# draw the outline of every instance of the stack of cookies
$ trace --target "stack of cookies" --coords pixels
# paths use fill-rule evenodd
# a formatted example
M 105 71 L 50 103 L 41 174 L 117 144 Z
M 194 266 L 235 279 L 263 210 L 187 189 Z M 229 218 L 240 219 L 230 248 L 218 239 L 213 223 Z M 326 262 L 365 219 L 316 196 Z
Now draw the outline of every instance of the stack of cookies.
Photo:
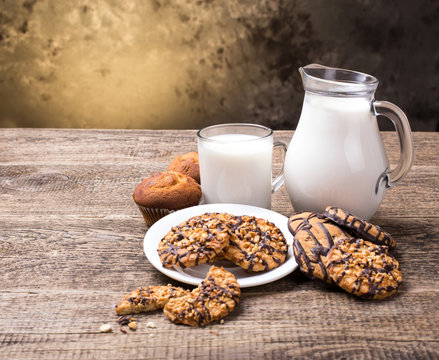
M 403 280 L 398 261 L 388 252 L 396 246 L 395 240 L 378 226 L 374 225 L 339 208 L 328 206 L 323 214 L 311 212 L 300 212 L 292 215 L 289 219 L 288 227 L 294 237 L 293 248 L 295 257 L 301 271 L 311 278 L 321 280 L 329 284 L 336 284 L 346 291 L 361 298 L 370 299 L 384 299 L 396 293 Z
M 279 228 L 267 220 L 246 215 L 237 216 L 226 213 L 207 213 L 193 217 L 174 227 L 161 239 L 157 251 L 164 267 L 173 267 L 186 268 L 205 263 L 209 263 L 224 258 L 239 266 L 249 272 L 267 271 L 277 267 L 284 263 L 287 257 L 288 245 L 285 238 Z

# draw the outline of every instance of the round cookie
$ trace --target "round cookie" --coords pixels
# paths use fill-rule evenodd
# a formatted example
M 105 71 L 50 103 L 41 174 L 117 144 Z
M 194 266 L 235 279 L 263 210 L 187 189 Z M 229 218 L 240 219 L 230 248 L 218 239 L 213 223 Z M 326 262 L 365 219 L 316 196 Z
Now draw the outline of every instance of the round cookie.
M 349 238 L 349 235 L 328 219 L 317 213 L 311 212 L 300 212 L 292 215 L 289 219 L 288 225 L 290 232 L 294 235 L 293 250 L 295 258 L 302 272 L 312 279 L 320 279 L 330 284 L 334 282 L 328 274 L 324 262 L 329 251 L 334 243 L 342 239 Z
M 279 266 L 286 261 L 288 249 L 288 245 L 285 238 L 280 230 L 272 223 L 266 220 L 245 215 L 243 216 L 234 216 L 229 222 L 231 229 L 231 235 L 228 246 L 224 251 L 224 257 L 249 272 L 256 272 L 270 270 Z
M 325 263 L 329 274 L 336 284 L 348 292 L 365 299 L 383 299 L 395 294 L 402 282 L 402 275 L 397 260 L 387 252 L 389 247 L 374 244 L 364 239 L 344 239 L 337 243 L 330 251 L 327 256 Z
M 212 266 L 203 282 L 189 294 L 178 298 L 173 298 L 165 305 L 164 310 L 165 315 L 173 322 L 194 326 L 204 326 L 214 321 L 220 320 L 229 314 L 236 306 L 239 302 L 240 294 L 240 287 L 234 275 L 220 267 Z
M 161 261 L 164 267 L 170 267 L 177 266 L 181 268 L 186 268 L 208 262 L 214 258 L 228 245 L 230 236 L 229 228 L 223 219 L 226 218 L 226 214 L 207 213 L 202 215 L 196 216 L 191 218 L 177 226 L 173 227 L 163 238 L 160 242 L 157 250 Z
M 322 214 L 339 225 L 348 229 L 356 236 L 364 239 L 379 245 L 385 245 L 392 249 L 396 247 L 396 243 L 389 233 L 385 232 L 378 226 L 370 223 L 337 207 L 328 206 Z

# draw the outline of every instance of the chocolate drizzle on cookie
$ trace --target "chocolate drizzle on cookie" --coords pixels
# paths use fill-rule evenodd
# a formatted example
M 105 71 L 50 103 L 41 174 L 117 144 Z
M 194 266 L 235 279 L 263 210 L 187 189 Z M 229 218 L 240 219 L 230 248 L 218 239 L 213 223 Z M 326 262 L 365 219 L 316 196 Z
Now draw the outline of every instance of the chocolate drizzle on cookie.
M 188 302 L 188 307 L 176 316 L 181 320 L 191 313 L 194 320 L 196 321 L 198 326 L 203 326 L 215 320 L 209 308 L 209 303 L 214 302 L 219 306 L 226 309 L 227 315 L 238 304 L 240 295 L 239 286 L 231 284 L 226 288 L 217 284 L 211 275 L 201 283 L 199 292 L 197 296 Z M 234 306 L 230 307 L 227 300 L 232 301 Z
M 145 287 L 139 288 L 137 290 L 138 295 L 136 296 L 132 296 L 128 297 L 127 301 L 135 305 L 139 304 L 145 305 L 148 303 L 152 301 L 151 297 L 151 292 L 149 288 L 149 286 Z M 144 297 L 145 293 L 149 296 L 148 297 Z
M 368 299 L 381 299 L 389 296 L 396 292 L 402 281 L 402 276 L 399 269 L 399 265 L 395 258 L 388 254 L 388 247 L 384 246 L 376 245 L 362 239 L 346 239 L 337 243 L 328 255 L 326 265 L 328 271 L 334 282 L 345 290 L 361 298 Z
M 369 299 L 382 299 L 392 295 L 397 291 L 402 281 L 402 276 L 397 260 L 388 253 L 389 249 L 394 247 L 395 243 L 391 236 L 376 226 L 350 214 L 338 208 L 328 206 L 323 215 L 311 212 L 301 212 L 294 214 L 289 218 L 288 227 L 290 232 L 294 235 L 293 248 L 295 257 L 301 271 L 313 279 L 317 278 L 339 286 L 348 292 L 362 298 Z
M 158 252 L 163 265 L 166 267 L 171 267 L 175 265 L 181 268 L 191 267 L 208 261 L 213 258 L 228 244 L 229 234 L 229 229 L 226 224 L 218 218 L 216 213 L 208 213 L 194 217 L 179 225 L 171 228 L 170 232 L 162 239 L 159 245 Z
M 337 224 L 347 229 L 355 235 L 378 245 L 386 245 L 393 249 L 397 244 L 390 234 L 384 231 L 378 226 L 372 224 L 361 218 L 355 216 L 336 207 L 328 206 L 323 214 L 325 216 Z
M 159 243 L 158 252 L 163 266 L 168 267 L 177 266 L 181 268 L 185 268 L 213 261 L 220 255 L 246 270 L 250 272 L 269 270 L 279 266 L 285 262 L 288 251 L 288 245 L 281 231 L 272 223 L 266 220 L 247 215 L 237 216 L 225 213 L 205 213 L 205 214 L 193 217 L 177 226 L 172 227 Z
M 192 326 L 204 326 L 214 321 L 219 320 L 228 315 L 238 305 L 241 292 L 239 285 L 234 275 L 220 267 L 212 266 L 209 271 L 206 277 L 197 288 L 190 293 L 182 297 L 171 300 L 164 308 L 164 313 L 169 319 L 175 323 L 181 323 Z
M 311 212 L 302 212 L 291 216 L 288 224 L 290 232 L 295 236 L 293 244 L 295 258 L 299 265 L 302 272 L 312 279 L 318 278 L 329 283 L 333 283 L 328 274 L 325 266 L 323 260 L 334 244 L 334 236 L 338 239 L 343 238 L 349 238 L 347 234 L 338 228 L 329 230 L 328 227 L 333 227 L 332 222 L 328 219 L 317 213 Z M 316 265 L 319 269 L 319 272 L 316 271 Z M 304 248 L 306 242 L 307 250 Z
M 170 299 L 174 297 L 180 297 L 185 295 L 189 292 L 179 287 L 169 285 L 165 286 L 147 286 L 138 288 L 125 295 L 124 297 L 116 307 L 115 312 L 120 315 L 145 312 L 163 308 Z
M 225 257 L 234 263 L 240 266 L 249 272 L 262 271 L 270 270 L 282 264 L 286 259 L 288 248 L 287 242 L 282 233 L 273 223 L 253 216 L 234 216 L 231 221 L 231 236 L 229 240 L 229 245 L 225 250 Z

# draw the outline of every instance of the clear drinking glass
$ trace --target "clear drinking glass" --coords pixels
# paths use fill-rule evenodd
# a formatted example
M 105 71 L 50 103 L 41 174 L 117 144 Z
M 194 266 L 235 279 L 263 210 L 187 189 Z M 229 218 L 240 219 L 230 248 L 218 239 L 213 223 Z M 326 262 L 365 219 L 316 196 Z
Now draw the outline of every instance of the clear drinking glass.
M 210 126 L 200 130 L 197 134 L 201 184 L 204 203 L 234 203 L 251 205 L 271 209 L 271 196 L 283 183 L 283 171 L 272 181 L 272 158 L 274 146 L 280 146 L 286 153 L 286 145 L 281 142 L 273 142 L 273 130 L 262 125 L 242 123 L 232 123 Z

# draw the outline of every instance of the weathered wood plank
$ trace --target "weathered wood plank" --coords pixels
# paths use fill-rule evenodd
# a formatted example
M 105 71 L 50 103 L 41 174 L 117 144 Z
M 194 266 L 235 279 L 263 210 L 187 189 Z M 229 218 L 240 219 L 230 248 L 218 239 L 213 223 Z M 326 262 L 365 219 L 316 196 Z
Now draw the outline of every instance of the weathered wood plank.
M 0 166 L 0 201 L 8 203 L 8 208 L 0 207 L 0 215 L 14 215 L 25 214 L 29 215 L 48 214 L 63 216 L 69 215 L 96 216 L 102 216 L 117 213 L 133 215 L 137 210 L 132 200 L 132 193 L 134 189 L 141 180 L 156 171 L 164 169 L 157 166 L 154 170 L 147 170 L 132 166 L 123 166 L 114 164 L 109 166 L 99 165 L 90 166 L 80 165 L 41 166 L 36 165 Z M 376 217 L 409 217 L 416 213 L 424 216 L 435 217 L 439 216 L 439 187 L 438 167 L 415 166 L 410 174 L 399 185 L 389 189 L 377 213 Z M 293 211 L 284 187 L 273 196 L 273 209 L 287 216 Z M 111 205 L 106 202 L 111 198 Z
M 166 162 L 170 160 L 179 153 L 196 150 L 196 130 L 181 130 L 177 131 L 161 130 L 102 130 L 38 129 L 0 129 L 0 163 L 32 164 L 36 161 L 45 164 L 49 163 L 53 165 L 75 163 L 84 164 L 88 163 L 117 164 L 125 160 L 129 163 L 136 164 L 153 159 Z M 439 133 L 413 133 L 415 149 L 415 165 L 430 165 L 431 159 L 439 159 Z M 399 156 L 399 146 L 396 132 L 382 132 L 381 134 L 391 161 L 396 161 Z M 290 131 L 275 131 L 275 138 L 288 144 L 294 132 Z

